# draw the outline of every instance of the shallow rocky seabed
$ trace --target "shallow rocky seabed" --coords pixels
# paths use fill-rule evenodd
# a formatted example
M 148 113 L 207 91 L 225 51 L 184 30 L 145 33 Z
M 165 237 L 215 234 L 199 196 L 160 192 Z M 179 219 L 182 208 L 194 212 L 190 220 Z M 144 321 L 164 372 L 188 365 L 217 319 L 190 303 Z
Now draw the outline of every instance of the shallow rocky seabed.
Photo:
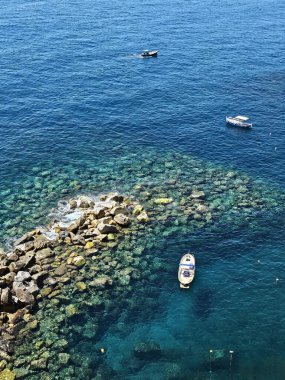
M 20 334 L 14 355 L 2 365 L 13 370 L 17 378 L 38 379 L 107 379 L 117 377 L 104 363 L 104 356 L 100 350 L 100 338 L 108 326 L 125 310 L 131 315 L 132 311 L 140 307 L 140 297 L 144 297 L 145 302 L 141 317 L 146 319 L 148 308 L 155 308 L 153 298 L 148 298 L 145 293 L 148 281 L 164 281 L 158 277 L 158 270 L 164 267 L 163 277 L 167 278 L 167 267 L 154 254 L 161 242 L 175 235 L 195 234 L 202 230 L 214 231 L 222 228 L 226 224 L 231 224 L 233 229 L 254 223 L 258 224 L 261 217 L 271 217 L 284 210 L 284 194 L 259 181 L 255 181 L 243 174 L 197 160 L 188 155 L 161 153 L 160 159 L 153 159 L 152 152 L 117 159 L 103 165 L 84 164 L 80 169 L 68 166 L 57 171 L 52 169 L 52 164 L 44 170 L 36 167 L 30 169 L 27 175 L 13 188 L 1 192 L 1 202 L 4 206 L 0 212 L 1 223 L 4 227 L 2 242 L 11 245 L 12 240 L 38 225 L 48 223 L 50 210 L 62 199 L 69 199 L 79 194 L 96 195 L 116 190 L 143 205 L 150 219 L 148 223 L 133 223 L 110 241 L 102 242 L 97 252 L 87 256 L 83 246 L 69 247 L 65 243 L 55 248 L 54 269 L 60 265 L 59 257 L 67 259 L 73 252 L 86 258 L 86 264 L 73 271 L 69 279 L 61 284 L 46 284 L 26 328 Z M 97 352 L 97 357 L 92 359 L 74 348 L 74 342 L 83 339 L 90 344 L 90 349 Z M 181 378 L 180 369 L 168 367 L 164 376 L 168 379 Z M 102 275 L 111 279 L 94 288 L 88 284 Z M 125 270 L 125 276 L 117 275 Z

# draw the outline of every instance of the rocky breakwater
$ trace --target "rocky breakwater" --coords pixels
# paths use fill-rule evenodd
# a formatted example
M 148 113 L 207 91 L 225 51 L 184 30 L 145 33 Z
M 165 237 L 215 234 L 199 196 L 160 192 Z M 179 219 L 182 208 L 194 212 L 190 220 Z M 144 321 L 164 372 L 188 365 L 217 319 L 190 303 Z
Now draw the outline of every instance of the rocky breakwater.
M 52 223 L 45 228 L 37 228 L 27 233 L 14 242 L 13 248 L 8 252 L 0 251 L 0 370 L 10 370 L 15 341 L 25 337 L 32 330 L 36 329 L 38 321 L 35 317 L 34 312 L 38 300 L 60 293 L 62 288 L 71 281 L 85 264 L 87 259 L 95 257 L 101 247 L 107 247 L 111 248 L 117 245 L 118 239 L 126 233 L 130 225 L 148 222 L 148 216 L 142 205 L 117 193 L 111 193 L 97 198 L 82 196 L 59 203 L 58 207 L 51 212 Z M 84 283 L 76 283 L 77 288 L 84 290 Z M 101 277 L 93 281 L 102 281 Z

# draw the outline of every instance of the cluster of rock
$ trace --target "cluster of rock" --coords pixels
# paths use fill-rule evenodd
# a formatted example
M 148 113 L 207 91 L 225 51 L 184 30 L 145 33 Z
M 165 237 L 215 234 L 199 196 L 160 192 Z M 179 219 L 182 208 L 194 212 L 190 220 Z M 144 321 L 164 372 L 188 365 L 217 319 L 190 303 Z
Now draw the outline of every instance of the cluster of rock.
M 60 282 L 62 286 L 71 280 L 66 273 L 81 269 L 86 264 L 86 258 L 96 254 L 100 246 L 108 244 L 111 248 L 117 236 L 134 221 L 141 222 L 148 222 L 148 216 L 143 207 L 130 199 L 116 193 L 112 193 L 97 198 L 81 196 L 60 204 L 60 208 L 55 210 L 53 223 L 46 228 L 37 228 L 27 233 L 14 242 L 14 248 L 9 252 L 1 251 L 0 257 L 0 370 L 5 367 L 13 350 L 13 341 L 20 331 L 24 330 L 28 331 L 37 327 L 37 321 L 34 317 L 32 311 L 37 300 L 51 293 L 54 285 Z M 58 247 L 69 247 L 70 255 L 57 257 Z M 78 282 L 77 287 L 82 290 L 85 285 Z M 72 247 L 81 247 L 80 255 L 77 248 L 72 253 Z M 103 282 L 102 278 L 96 280 Z

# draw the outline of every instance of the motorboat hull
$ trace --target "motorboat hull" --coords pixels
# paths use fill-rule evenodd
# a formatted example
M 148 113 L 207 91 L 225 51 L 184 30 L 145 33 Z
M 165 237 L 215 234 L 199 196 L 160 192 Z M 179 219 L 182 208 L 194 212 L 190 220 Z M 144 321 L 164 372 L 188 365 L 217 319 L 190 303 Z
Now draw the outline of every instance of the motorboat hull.
M 187 253 L 181 259 L 179 264 L 178 275 L 178 279 L 180 283 L 180 288 L 189 288 L 195 276 L 195 258 L 193 254 Z
M 252 123 L 247 123 L 242 121 L 234 120 L 230 117 L 226 117 L 226 123 L 229 125 L 237 127 L 245 128 L 250 129 L 248 128 L 252 128 Z
M 158 52 L 156 51 L 151 51 L 147 52 L 141 53 L 141 57 L 146 58 L 157 57 Z

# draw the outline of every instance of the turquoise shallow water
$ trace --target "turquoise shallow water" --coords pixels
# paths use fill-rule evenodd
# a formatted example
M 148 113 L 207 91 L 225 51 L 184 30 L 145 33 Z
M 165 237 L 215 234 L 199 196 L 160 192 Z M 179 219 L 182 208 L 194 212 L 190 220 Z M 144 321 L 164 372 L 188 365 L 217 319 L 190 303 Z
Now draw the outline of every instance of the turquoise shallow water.
M 135 171 L 136 166 L 151 156 L 154 162 L 165 156 L 179 169 L 177 159 L 169 153 L 181 153 L 201 159 L 206 168 L 218 164 L 245 172 L 280 201 L 285 185 L 284 146 L 284 3 L 280 1 L 223 1 L 218 3 L 213 1 L 127 2 L 75 2 L 37 1 L 11 2 L 2 4 L 0 19 L 1 34 L 0 157 L 1 243 L 5 244 L 34 226 L 45 222 L 49 211 L 59 200 L 83 192 L 100 193 L 115 189 L 132 194 L 135 183 L 158 181 L 162 188 L 170 173 L 147 167 Z M 237 217 L 226 210 L 223 220 L 213 228 L 194 230 L 182 225 L 169 235 L 154 227 L 152 232 L 155 244 L 145 253 L 165 264 L 160 279 L 137 285 L 132 294 L 136 304 L 134 308 L 121 304 L 116 315 L 106 319 L 100 335 L 91 340 L 76 335 L 76 340 L 69 336 L 70 349 L 88 360 L 96 355 L 98 343 L 107 348 L 107 355 L 99 359 L 112 369 L 105 378 L 140 379 L 161 379 L 176 371 L 176 379 L 264 379 L 281 380 L 285 377 L 284 338 L 283 246 L 284 209 L 280 206 L 248 220 L 243 212 Z M 176 279 L 177 261 L 189 247 L 196 253 L 198 269 L 196 281 L 191 292 L 179 292 Z M 143 363 L 133 358 L 133 345 L 142 340 L 153 340 L 159 343 L 166 354 L 161 359 Z M 209 351 L 215 349 L 234 350 L 232 369 L 228 358 L 222 369 L 209 373 Z M 224 127 L 225 115 L 238 113 L 250 115 L 254 124 L 251 132 Z M 135 54 L 146 48 L 159 49 L 158 59 L 139 60 Z M 184 167 L 185 181 L 193 177 Z M 137 244 L 145 245 L 148 238 L 146 234 Z M 95 377 L 95 368 L 86 377 Z

